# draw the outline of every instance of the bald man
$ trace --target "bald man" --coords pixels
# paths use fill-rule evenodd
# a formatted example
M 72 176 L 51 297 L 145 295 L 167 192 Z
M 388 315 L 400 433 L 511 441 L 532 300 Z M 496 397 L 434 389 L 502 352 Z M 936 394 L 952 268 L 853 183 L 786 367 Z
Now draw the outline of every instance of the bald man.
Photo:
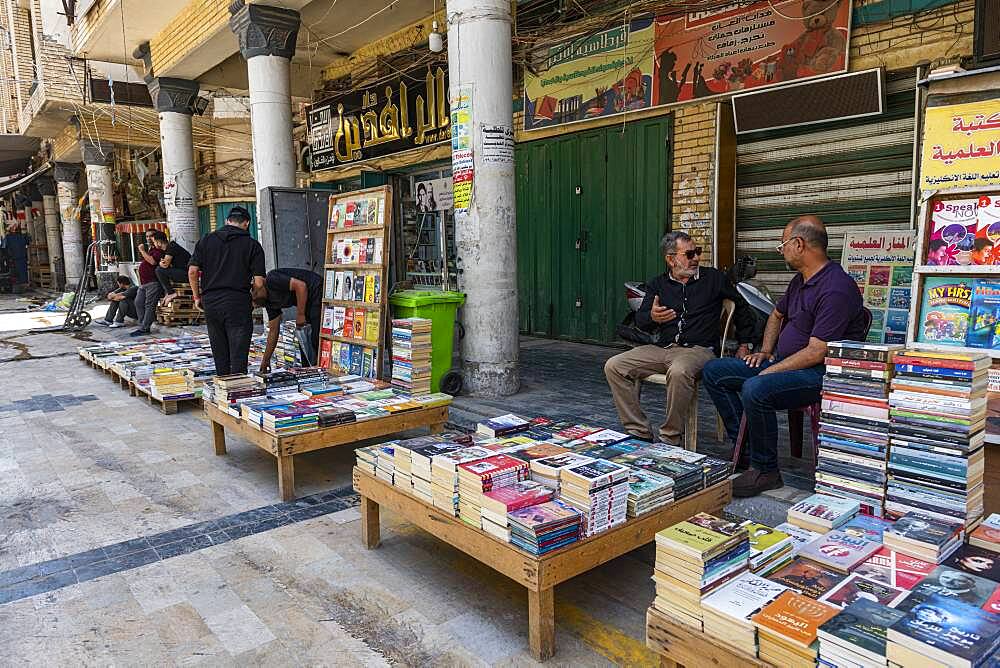
M 777 411 L 804 407 L 819 402 L 824 370 L 823 362 L 828 342 L 840 340 L 865 340 L 867 320 L 858 286 L 838 263 L 831 262 L 827 254 L 828 238 L 825 226 L 817 216 L 807 215 L 791 220 L 783 230 L 782 243 L 775 248 L 797 273 L 769 317 L 761 350 L 740 359 L 731 357 L 711 360 L 703 368 L 703 381 L 725 425 L 730 439 L 735 443 L 743 414 L 747 417 L 750 468 L 733 481 L 733 497 L 750 497 L 782 486 L 777 454 Z

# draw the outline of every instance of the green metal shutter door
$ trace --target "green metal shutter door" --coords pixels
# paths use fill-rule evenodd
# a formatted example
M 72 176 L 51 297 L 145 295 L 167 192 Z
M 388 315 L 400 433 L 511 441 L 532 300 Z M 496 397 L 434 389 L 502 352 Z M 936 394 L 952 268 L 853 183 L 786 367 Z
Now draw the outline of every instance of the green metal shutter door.
M 737 142 L 737 256 L 749 255 L 757 258 L 758 276 L 776 298 L 782 294 L 793 275 L 775 249 L 785 225 L 794 216 L 810 213 L 818 214 L 826 223 L 830 239 L 830 257 L 839 263 L 845 233 L 910 228 L 915 89 L 915 72 L 887 75 L 887 106 L 882 116 L 742 135 Z

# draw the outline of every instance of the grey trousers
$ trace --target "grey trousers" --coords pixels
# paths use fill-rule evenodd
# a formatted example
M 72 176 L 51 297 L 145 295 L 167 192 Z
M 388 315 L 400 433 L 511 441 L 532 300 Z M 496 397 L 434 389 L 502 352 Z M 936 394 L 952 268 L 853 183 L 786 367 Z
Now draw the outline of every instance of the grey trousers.
M 135 306 L 140 329 L 149 332 L 156 315 L 156 306 L 162 292 L 160 284 L 156 281 L 152 281 L 139 287 L 135 299 Z

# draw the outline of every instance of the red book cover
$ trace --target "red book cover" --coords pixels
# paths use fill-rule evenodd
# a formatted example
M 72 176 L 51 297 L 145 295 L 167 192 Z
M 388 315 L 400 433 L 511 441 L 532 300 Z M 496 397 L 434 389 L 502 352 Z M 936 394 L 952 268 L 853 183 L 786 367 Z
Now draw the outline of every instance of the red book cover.
M 322 368 L 329 368 L 331 359 L 332 342 L 329 340 L 323 340 L 320 342 L 319 359 L 318 366 Z
M 506 487 L 500 488 L 484 493 L 488 499 L 502 505 L 508 512 L 551 500 L 554 491 L 538 482 L 526 480 Z
M 867 560 L 856 568 L 854 572 L 864 577 L 892 586 L 901 587 L 909 590 L 919 583 L 937 567 L 936 563 L 926 561 L 883 547 Z
M 520 470 L 528 470 L 529 465 L 522 460 L 503 454 L 499 454 L 471 462 L 464 463 L 459 465 L 459 469 L 463 470 L 476 476 L 485 482 L 506 472 Z
M 982 608 L 985 611 L 996 614 L 1000 614 L 1000 585 L 993 592 Z
M 363 264 L 370 262 L 367 253 L 367 247 L 366 238 L 361 239 L 358 263 Z
M 345 318 L 343 336 L 346 338 L 354 338 L 354 307 L 347 307 L 345 313 Z

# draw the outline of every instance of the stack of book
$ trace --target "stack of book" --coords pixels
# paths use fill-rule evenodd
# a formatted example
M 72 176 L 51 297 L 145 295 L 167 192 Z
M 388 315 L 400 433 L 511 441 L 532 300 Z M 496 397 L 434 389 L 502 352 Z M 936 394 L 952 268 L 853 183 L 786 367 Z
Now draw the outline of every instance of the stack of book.
M 302 355 L 298 338 L 296 332 L 297 326 L 294 320 L 282 322 L 279 329 L 279 335 L 274 354 L 275 366 L 286 367 L 295 367 L 302 366 L 305 362 Z
M 915 512 L 911 512 L 898 519 L 893 526 L 885 530 L 883 536 L 883 544 L 888 548 L 929 562 L 940 563 L 963 544 L 964 526 L 960 521 L 941 519 L 935 516 Z
M 528 507 L 540 504 L 551 500 L 553 495 L 552 490 L 542 484 L 529 480 L 524 480 L 511 485 L 487 492 L 483 495 L 480 511 L 482 522 L 482 527 L 485 532 L 506 542 L 510 542 L 511 533 L 508 513 Z
M 559 493 L 561 480 L 560 475 L 561 471 L 576 466 L 594 461 L 592 458 L 572 452 L 566 453 L 530 461 L 531 479 L 544 484 Z
M 760 658 L 776 666 L 792 668 L 811 668 L 815 666 L 818 653 L 817 635 L 819 627 L 839 613 L 838 609 L 791 591 L 785 591 L 751 618 L 758 630 L 759 650 Z
M 506 414 L 478 423 L 476 432 L 485 436 L 494 438 L 512 435 L 528 430 L 531 426 L 530 421 L 513 414 Z
M 580 514 L 570 506 L 558 500 L 553 500 L 520 509 L 507 513 L 511 535 L 509 542 L 535 556 L 539 556 L 568 545 L 578 540 L 581 520 Z
M 882 547 L 880 543 L 840 530 L 833 530 L 818 538 L 800 550 L 798 556 L 812 561 L 844 574 L 848 573 L 865 561 Z
M 792 536 L 785 532 L 760 524 L 748 521 L 745 525 L 748 531 L 750 549 L 749 554 L 749 567 L 752 572 L 764 576 L 779 569 L 788 563 L 793 556 L 794 546 Z
M 257 376 L 262 382 L 267 393 L 272 395 L 287 392 L 295 392 L 299 390 L 299 385 L 295 374 L 290 371 L 282 369 L 264 374 L 258 372 Z
M 261 429 L 266 432 L 278 436 L 284 436 L 300 432 L 312 430 L 318 428 L 318 412 L 316 407 L 291 405 L 284 408 L 269 409 L 262 412 Z
M 153 373 L 150 379 L 149 388 L 153 397 L 164 400 L 175 400 L 191 398 L 195 396 L 193 391 L 189 386 L 185 375 L 179 371 L 169 370 Z
M 529 475 L 529 463 L 504 454 L 496 454 L 483 459 L 459 464 L 458 468 L 459 488 L 459 516 L 466 523 L 477 528 L 482 528 L 481 510 L 485 493 L 509 486 L 527 479 Z
M 878 517 L 884 515 L 889 409 L 888 398 L 892 376 L 891 355 L 903 346 L 840 341 L 828 343 L 823 390 L 815 491 L 830 495 L 851 499 L 861 503 L 861 512 Z
M 376 466 L 375 476 L 393 486 L 394 478 L 395 471 L 393 457 L 394 459 L 394 443 L 390 443 L 378 444 L 378 454 L 375 462 Z
M 1000 645 L 1000 616 L 964 602 L 956 596 L 932 595 L 890 626 L 887 631 L 887 657 L 889 661 L 900 666 L 956 666 L 971 667 L 985 665 L 996 665 L 990 660 Z
M 995 553 L 1000 553 L 1000 515 L 993 513 L 986 518 L 969 536 L 968 542 L 972 545 L 988 550 Z
M 704 597 L 701 602 L 703 623 L 706 635 L 719 640 L 751 656 L 756 656 L 757 652 L 756 628 L 750 618 L 785 591 L 787 587 L 752 573 L 745 572 Z
M 393 319 L 392 324 L 392 384 L 403 389 L 412 394 L 426 394 L 431 392 L 431 356 L 432 352 L 431 331 L 432 320 L 422 318 L 410 318 L 408 319 Z
M 258 380 L 247 375 L 239 374 L 213 377 L 214 393 L 213 395 L 216 405 L 240 418 L 239 402 L 255 398 L 264 397 L 266 393 L 264 387 Z
M 702 462 L 705 456 L 666 444 L 657 444 L 653 446 L 647 445 L 621 455 L 611 458 L 611 460 L 634 469 L 649 471 L 668 477 L 673 481 L 672 495 L 675 500 L 680 500 L 704 488 L 705 472 Z
M 860 506 L 859 501 L 821 494 L 814 494 L 790 507 L 787 513 L 787 521 L 802 528 L 822 534 L 837 528 L 851 520 L 858 514 Z
M 986 408 L 986 374 L 991 362 L 989 356 L 980 354 L 944 353 L 909 350 L 894 356 L 896 372 L 889 397 L 891 406 L 890 449 L 888 466 L 887 513 L 894 519 L 914 510 L 943 519 L 956 519 L 967 525 L 973 524 L 983 513 L 983 481 Z
M 627 515 L 629 488 L 629 468 L 606 460 L 596 459 L 593 461 L 564 469 L 560 472 L 560 498 L 581 512 L 582 518 L 581 533 L 585 538 L 615 527 L 625 522 Z
M 434 495 L 432 465 L 432 461 L 435 456 L 464 449 L 470 446 L 466 443 L 461 443 L 450 441 L 434 441 L 409 447 L 409 472 L 411 479 L 412 493 L 425 502 L 434 505 Z
M 635 517 L 672 503 L 674 501 L 673 490 L 674 482 L 672 478 L 651 471 L 639 469 L 630 469 L 628 481 L 629 485 L 627 505 L 627 516 Z
M 365 472 L 371 475 L 377 475 L 377 464 L 379 449 L 379 445 L 373 445 L 355 449 L 356 461 L 356 465 Z
M 437 454 L 432 457 L 431 470 L 432 495 L 434 506 L 454 516 L 459 516 L 459 476 L 458 469 L 459 465 L 487 458 L 496 453 L 481 447 L 473 446 Z M 411 468 L 413 459 L 411 452 Z
M 355 422 L 356 417 L 353 411 L 335 406 L 323 406 L 318 408 L 318 428 L 327 428 Z
M 702 630 L 702 598 L 746 570 L 748 565 L 749 543 L 746 527 L 700 512 L 691 518 L 656 533 L 656 560 L 653 578 L 657 589 L 653 607 L 685 624 Z
M 820 665 L 836 667 L 845 666 L 883 667 L 889 665 L 886 655 L 887 629 L 905 616 L 906 613 L 860 597 L 837 615 L 820 626 L 818 632 Z

